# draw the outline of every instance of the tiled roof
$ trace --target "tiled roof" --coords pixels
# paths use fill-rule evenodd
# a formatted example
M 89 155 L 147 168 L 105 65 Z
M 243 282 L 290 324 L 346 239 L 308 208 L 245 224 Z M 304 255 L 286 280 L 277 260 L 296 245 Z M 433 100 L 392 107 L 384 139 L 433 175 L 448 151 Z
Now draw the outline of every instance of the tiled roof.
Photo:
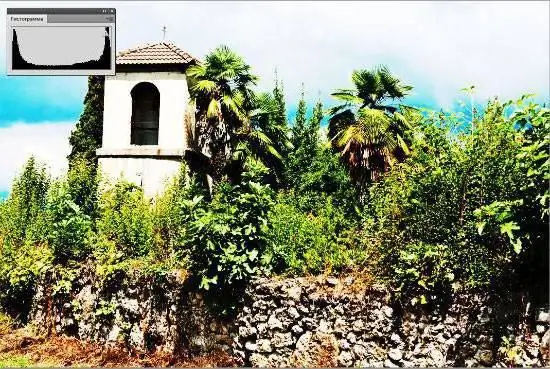
M 172 43 L 168 42 L 159 42 L 147 44 L 131 49 L 126 50 L 119 52 L 116 58 L 116 63 L 129 65 L 134 64 L 187 64 L 193 62 L 193 61 L 198 62 L 198 60 Z

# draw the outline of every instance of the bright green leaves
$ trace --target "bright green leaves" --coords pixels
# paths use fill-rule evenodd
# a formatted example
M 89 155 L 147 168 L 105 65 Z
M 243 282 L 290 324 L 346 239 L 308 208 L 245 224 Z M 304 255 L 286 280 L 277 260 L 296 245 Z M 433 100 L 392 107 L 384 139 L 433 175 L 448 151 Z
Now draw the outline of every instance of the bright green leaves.
M 524 97 L 522 97 L 518 105 L 520 108 L 515 111 L 511 118 L 523 134 L 521 138 L 522 146 L 520 151 L 517 155 L 521 168 L 527 172 L 528 181 L 525 185 L 524 190 L 532 193 L 539 206 L 541 219 L 547 219 L 550 214 L 550 189 L 547 184 L 550 179 L 550 152 L 548 149 L 550 146 L 550 109 L 531 103 L 525 104 Z
M 57 262 L 64 263 L 70 260 L 80 261 L 91 253 L 91 240 L 93 223 L 91 217 L 83 212 L 81 208 L 75 204 L 73 199 L 68 191 L 67 183 L 56 183 L 51 191 L 47 209 L 48 219 L 50 223 L 49 231 L 47 237 L 49 243 L 53 250 Z
M 506 234 L 511 240 L 514 238 L 513 231 L 521 229 L 520 228 L 515 221 L 510 221 L 500 225 L 500 233 L 502 234 Z
M 12 249 L 25 242 L 34 242 L 42 240 L 44 236 L 44 212 L 47 201 L 47 195 L 51 180 L 46 171 L 45 165 L 37 162 L 34 157 L 30 157 L 25 164 L 21 173 L 14 181 L 11 194 L 7 200 L 2 205 L 2 209 L 0 213 L 0 235 L 3 236 L 4 242 L 3 249 L 7 248 Z
M 522 250 L 522 242 L 520 238 L 513 239 L 513 238 L 509 236 L 513 249 L 516 254 L 519 254 Z M 519 227 L 516 228 L 519 229 Z
M 200 281 L 200 289 L 211 289 L 213 284 L 220 288 L 238 284 L 267 269 L 266 258 L 262 257 L 267 245 L 265 234 L 268 222 L 267 215 L 273 203 L 271 189 L 255 181 L 255 176 L 250 173 L 244 173 L 244 182 L 236 186 L 222 183 L 210 203 L 201 198 L 195 198 L 191 201 L 182 202 L 182 213 L 187 215 L 184 221 L 188 228 L 179 246 L 190 254 L 191 268 Z
M 142 189 L 131 183 L 120 181 L 103 192 L 99 202 L 100 215 L 96 225 L 98 233 L 96 242 L 99 246 L 97 250 L 97 257 L 102 259 L 108 250 L 112 248 L 121 253 L 126 258 L 133 258 L 145 256 L 152 250 L 154 239 L 153 227 L 154 229 L 153 216 L 148 200 L 144 196 Z
M 548 243 L 547 215 L 548 211 L 548 156 L 550 124 L 548 110 L 532 103 L 522 102 L 521 106 L 491 101 L 485 110 L 476 114 L 473 130 L 457 114 L 436 113 L 428 114 L 423 124 L 416 125 L 418 131 L 413 136 L 410 157 L 392 169 L 382 180 L 371 187 L 367 210 L 374 226 L 369 231 L 381 246 L 382 260 L 396 287 L 421 302 L 424 295 L 429 303 L 431 297 L 461 287 L 485 286 L 510 277 L 510 272 L 525 277 L 524 273 L 532 273 L 535 268 L 544 274 L 548 270 L 547 257 L 534 257 L 543 252 Z M 430 245 L 445 245 L 446 252 L 436 257 L 432 252 L 438 248 Z M 517 109 L 512 115 L 505 113 Z
M 215 277 L 209 278 L 206 276 L 202 276 L 201 280 L 200 281 L 199 288 L 202 289 L 206 290 L 210 290 L 211 285 L 216 285 L 218 282 L 218 277 L 217 275 L 213 276 Z
M 348 239 L 349 233 L 354 231 L 353 226 L 357 220 L 346 215 L 344 211 L 344 206 L 335 204 L 335 199 L 330 196 L 319 196 L 315 198 L 312 193 L 300 194 L 296 192 L 279 193 L 277 203 L 269 215 L 271 226 L 268 233 L 268 237 L 270 241 L 268 252 L 275 272 L 280 272 L 299 275 L 306 273 L 321 273 L 327 270 L 339 270 L 351 266 L 354 262 L 358 262 L 362 254 L 358 255 L 352 254 L 360 247 Z
M 397 291 L 411 298 L 410 302 L 414 305 L 415 303 L 425 304 L 438 298 L 435 292 L 441 289 L 451 290 L 451 285 L 455 278 L 453 273 L 449 272 L 451 260 L 450 259 L 450 250 L 447 246 L 426 244 L 421 242 L 404 245 L 399 252 L 393 268 L 395 274 L 393 276 Z
M 515 200 L 513 201 L 497 201 L 474 210 L 473 214 L 478 220 L 476 224 L 478 233 L 481 237 L 487 231 L 487 227 L 489 232 L 495 232 L 498 227 L 499 234 L 507 236 L 507 237 L 516 254 L 520 254 L 522 243 L 517 234 L 520 229 L 520 227 L 516 221 L 512 220 L 514 217 L 514 212 L 523 204 L 523 200 Z

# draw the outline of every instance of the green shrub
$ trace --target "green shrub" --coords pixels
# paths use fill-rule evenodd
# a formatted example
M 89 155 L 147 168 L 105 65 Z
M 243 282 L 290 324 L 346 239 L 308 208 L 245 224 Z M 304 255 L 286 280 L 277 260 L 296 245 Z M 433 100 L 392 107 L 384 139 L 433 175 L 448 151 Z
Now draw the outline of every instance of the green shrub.
M 189 252 L 192 271 L 194 275 L 200 279 L 200 288 L 209 289 L 212 284 L 222 287 L 231 288 L 232 283 L 237 285 L 263 270 L 268 266 L 268 261 L 263 257 L 267 242 L 266 235 L 268 224 L 268 214 L 273 202 L 272 198 L 273 194 L 270 188 L 257 182 L 256 179 L 267 173 L 264 166 L 253 166 L 249 163 L 240 185 L 231 185 L 225 182 L 219 185 L 210 203 L 206 203 L 204 197 L 198 196 L 190 200 L 182 200 L 183 211 L 186 216 L 184 222 L 189 225 L 182 235 L 181 247 Z
M 7 247 L 7 240 L 8 236 L 7 234 L 8 230 L 9 230 L 7 226 L 9 217 L 7 201 L 4 200 L 0 200 L 0 254 L 6 251 Z
M 0 303 L 4 306 L 11 308 L 19 306 L 20 313 L 30 308 L 30 302 L 36 283 L 43 274 L 50 269 L 53 261 L 53 255 L 50 248 L 46 245 L 42 244 L 32 244 L 28 243 L 20 246 L 16 253 L 6 254 L 1 254 L 0 267 Z
M 191 200 L 197 196 L 207 196 L 207 191 L 201 187 L 196 176 L 191 176 L 186 165 L 182 163 L 179 174 L 168 183 L 164 192 L 155 199 L 153 209 L 154 235 L 155 253 L 159 259 L 163 259 L 170 257 L 181 257 L 181 251 L 176 255 L 173 254 L 177 252 L 182 235 L 187 226 L 186 222 L 187 216 L 183 202 Z
M 18 306 L 23 310 L 27 309 L 37 279 L 50 267 L 52 260 L 52 254 L 46 242 L 48 227 L 46 212 L 46 206 L 47 196 L 50 180 L 43 165 L 38 164 L 32 156 L 26 163 L 20 176 L 15 178 L 9 198 L 0 204 L 0 303 L 5 306 L 11 308 Z
M 541 254 L 548 242 L 543 207 L 547 187 L 542 179 L 549 173 L 547 169 L 539 170 L 538 178 L 529 177 L 536 170 L 526 164 L 535 163 L 522 155 L 527 146 L 542 144 L 544 135 L 531 132 L 542 128 L 544 120 L 548 121 L 548 109 L 532 107 L 527 114 L 521 107 L 522 102 L 502 104 L 497 101 L 489 103 L 485 111 L 473 123 L 474 128 L 461 126 L 456 116 L 441 114 L 429 116 L 414 140 L 411 155 L 405 162 L 394 167 L 381 182 L 371 187 L 366 214 L 370 224 L 364 228 L 381 248 L 381 264 L 397 289 L 417 301 L 428 301 L 438 295 L 447 294 L 455 287 L 475 288 L 501 285 L 521 279 L 525 274 L 533 274 L 534 269 L 523 262 L 532 251 L 538 250 L 539 262 L 531 255 L 529 259 L 539 265 L 538 273 L 548 271 L 548 257 Z M 537 122 L 530 125 L 528 130 L 522 129 L 518 119 Z M 503 113 L 508 106 L 520 112 L 510 116 Z M 548 156 L 542 156 L 535 166 L 541 169 Z M 537 136 L 538 144 L 532 141 Z
M 67 174 L 68 192 L 73 202 L 79 207 L 83 214 L 89 215 L 92 219 L 97 216 L 98 186 L 101 180 L 97 169 L 97 165 L 94 159 L 86 159 L 79 157 L 74 157 L 71 162 L 70 168 Z
M 118 259 L 124 259 L 145 256 L 152 250 L 153 242 L 153 218 L 150 203 L 144 196 L 142 189 L 134 184 L 123 181 L 119 181 L 101 194 L 99 202 L 99 214 L 96 225 L 98 234 L 96 239 L 99 254 L 111 251 L 115 253 Z
M 325 197 L 323 207 L 318 202 L 315 207 L 316 213 L 305 211 L 295 204 L 303 204 L 301 197 L 291 192 L 287 194 L 281 194 L 278 198 L 278 202 L 269 214 L 270 229 L 268 235 L 270 242 L 269 254 L 276 272 L 287 272 L 293 274 L 322 272 L 327 269 L 341 269 L 352 264 L 360 258 L 360 254 L 355 253 L 347 239 L 354 222 L 347 217 L 342 208 L 333 205 L 331 196 Z
M 357 204 L 357 194 L 351 180 L 347 169 L 341 161 L 339 154 L 333 152 L 326 142 L 324 146 L 318 149 L 309 168 L 301 175 L 300 180 L 296 186 L 296 192 L 303 195 L 304 198 L 311 197 L 315 197 L 315 194 L 321 194 L 331 197 L 334 204 L 348 211 L 352 211 Z
M 84 213 L 83 209 L 75 203 L 74 196 L 71 192 L 73 188 L 68 180 L 61 180 L 52 185 L 49 193 L 46 214 L 47 212 L 48 230 L 47 239 L 57 263 L 65 264 L 69 260 L 74 261 L 78 261 L 82 260 L 90 254 L 91 250 L 92 221 L 90 216 Z
M 444 245 L 433 245 L 425 244 L 421 242 L 406 244 L 398 251 L 398 256 L 392 265 L 392 269 L 394 273 L 392 276 L 398 291 L 410 296 L 413 304 L 419 303 L 424 304 L 431 302 L 436 302 L 442 292 L 450 292 L 453 288 L 454 276 L 452 264 L 454 262 L 448 246 Z M 440 294 L 432 294 L 435 290 Z
M 39 241 L 44 237 L 43 221 L 44 211 L 46 204 L 46 198 L 49 186 L 50 179 L 43 164 L 37 163 L 34 157 L 30 157 L 27 161 L 20 175 L 14 179 L 10 195 L 7 200 L 2 204 L 2 222 L 0 225 L 0 234 L 2 234 L 3 243 L 2 248 L 6 252 L 10 249 L 16 248 L 26 241 Z

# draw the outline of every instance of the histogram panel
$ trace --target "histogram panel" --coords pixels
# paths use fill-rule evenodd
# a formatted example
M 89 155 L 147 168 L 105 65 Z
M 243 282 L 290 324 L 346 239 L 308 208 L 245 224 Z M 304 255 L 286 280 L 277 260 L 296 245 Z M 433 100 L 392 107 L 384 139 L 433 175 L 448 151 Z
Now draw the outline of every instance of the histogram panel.
M 115 10 L 107 9 L 89 9 L 91 14 L 82 14 L 82 8 L 79 13 L 72 14 L 55 9 L 7 9 L 12 10 L 12 14 L 8 14 L 9 23 L 7 33 L 7 68 L 8 74 L 15 75 L 113 75 L 115 71 L 115 31 L 114 14 L 104 14 Z M 12 15 L 15 10 L 21 10 L 23 15 Z

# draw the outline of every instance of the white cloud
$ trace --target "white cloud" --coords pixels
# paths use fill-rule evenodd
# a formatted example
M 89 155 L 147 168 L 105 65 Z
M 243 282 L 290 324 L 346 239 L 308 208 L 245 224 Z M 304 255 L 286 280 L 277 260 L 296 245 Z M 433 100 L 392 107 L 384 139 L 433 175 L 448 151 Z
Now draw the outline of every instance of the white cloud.
M 9 189 L 15 176 L 19 173 L 27 159 L 33 154 L 38 160 L 47 165 L 50 172 L 53 176 L 57 176 L 63 173 L 67 168 L 67 163 L 66 156 L 70 153 L 70 148 L 68 140 L 69 135 L 74 126 L 74 122 L 44 122 L 28 124 L 24 122 L 18 122 L 6 127 L 0 127 L 0 191 Z
M 167 37 L 191 53 L 201 57 L 220 43 L 227 44 L 244 56 L 262 78 L 261 88 L 272 88 L 273 69 L 278 66 L 279 74 L 284 80 L 288 96 L 292 102 L 299 96 L 300 83 L 304 81 L 310 98 L 316 97 L 319 90 L 326 99 L 334 88 L 348 86 L 350 70 L 386 63 L 405 80 L 418 83 L 429 89 L 441 105 L 449 105 L 456 96 L 459 89 L 472 84 L 477 85 L 479 97 L 499 96 L 512 97 L 530 90 L 549 97 L 549 4 L 545 2 L 510 1 L 494 2 L 286 2 L 156 2 L 60 2 L 50 6 L 94 6 L 113 6 L 117 8 L 117 50 L 162 38 L 161 26 L 167 25 Z M 40 6 L 44 4 L 36 2 L 17 6 Z

